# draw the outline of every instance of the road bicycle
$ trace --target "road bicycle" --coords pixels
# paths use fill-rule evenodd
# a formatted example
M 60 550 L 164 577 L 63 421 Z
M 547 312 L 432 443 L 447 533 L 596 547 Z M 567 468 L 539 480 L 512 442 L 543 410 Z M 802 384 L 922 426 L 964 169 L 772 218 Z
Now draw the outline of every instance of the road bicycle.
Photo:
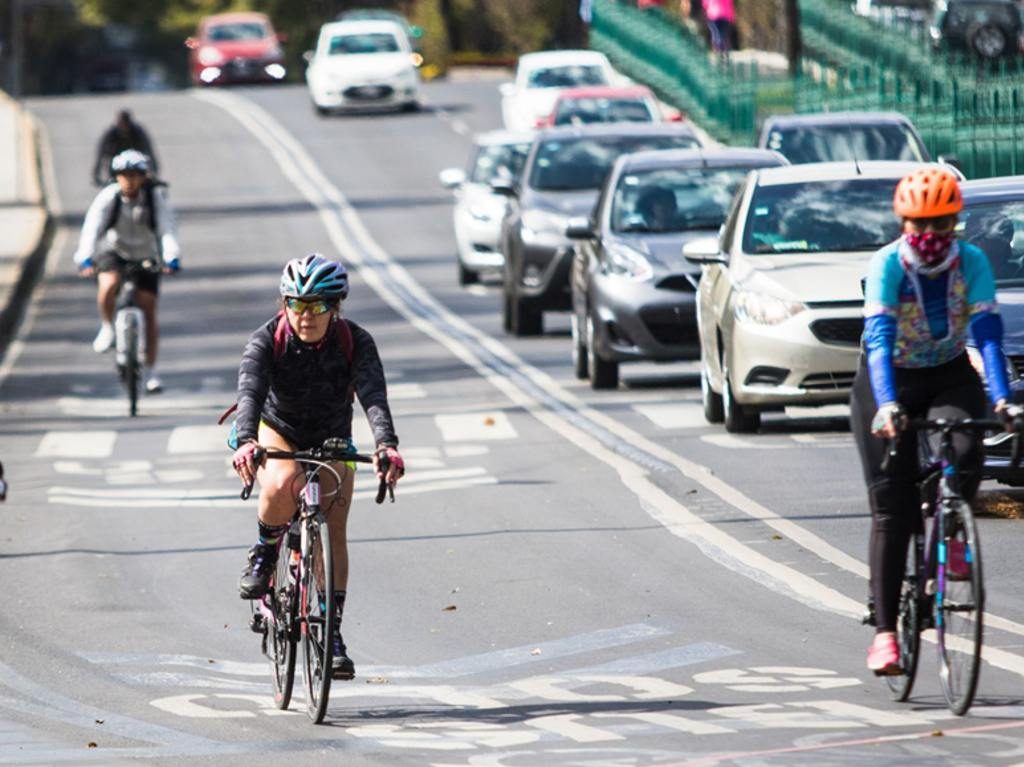
M 160 266 L 152 258 L 139 262 L 127 262 L 125 267 L 116 301 L 114 322 L 115 336 L 115 358 L 119 377 L 126 389 L 129 402 L 129 414 L 133 417 L 137 415 L 140 390 L 142 385 L 143 367 L 145 356 L 146 322 L 144 312 L 136 302 L 137 282 L 142 274 L 160 272 Z
M 321 447 L 297 451 L 285 451 L 257 448 L 253 457 L 257 467 L 268 459 L 295 460 L 304 467 L 306 483 L 297 500 L 297 509 L 287 533 L 279 543 L 277 564 L 267 594 L 253 602 L 252 630 L 263 635 L 262 650 L 270 662 L 275 704 L 282 711 L 290 705 L 294 681 L 297 645 L 301 640 L 303 655 L 303 677 L 306 689 L 306 711 L 313 723 L 320 724 L 326 712 L 332 678 L 332 638 L 337 618 L 335 613 L 330 532 L 321 505 L 320 473 L 325 471 L 334 476 L 336 489 L 341 487 L 341 477 L 330 464 L 336 462 L 373 464 L 373 456 L 356 453 L 347 439 L 327 439 Z M 375 502 L 382 503 L 387 492 L 394 499 L 393 487 L 381 479 Z M 243 501 L 250 496 L 253 485 L 245 485 L 241 495 Z M 387 473 L 387 458 L 380 456 L 380 468 Z
M 919 659 L 921 631 L 934 628 L 938 655 L 940 684 L 949 709 L 956 715 L 963 715 L 970 707 L 976 691 L 980 670 L 985 598 L 980 540 L 973 511 L 969 503 L 960 495 L 953 443 L 954 432 L 1004 431 L 1006 425 L 999 420 L 959 419 L 911 419 L 906 426 L 908 430 L 937 432 L 940 437 L 938 453 L 934 454 L 926 439 L 919 439 L 921 470 L 917 483 L 920 492 L 922 521 L 912 538 L 906 573 L 902 586 L 897 627 L 902 674 L 885 677 L 894 701 L 906 701 L 912 691 Z M 1015 424 L 1013 464 L 1019 463 L 1020 424 Z M 896 445 L 891 442 L 882 469 L 888 471 L 896 454 Z M 865 622 L 874 625 L 873 608 L 871 604 Z

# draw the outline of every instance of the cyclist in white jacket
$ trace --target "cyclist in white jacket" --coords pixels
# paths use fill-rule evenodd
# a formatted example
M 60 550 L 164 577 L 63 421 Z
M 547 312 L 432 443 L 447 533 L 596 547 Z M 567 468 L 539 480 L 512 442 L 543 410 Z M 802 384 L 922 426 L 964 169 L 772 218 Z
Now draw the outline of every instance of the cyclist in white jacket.
M 92 346 L 97 353 L 108 351 L 114 344 L 113 320 L 116 299 L 126 265 L 150 260 L 161 266 L 164 273 L 175 273 L 180 267 L 180 249 L 176 234 L 175 216 L 166 197 L 164 186 L 149 178 L 150 165 L 147 156 L 135 150 L 125 150 L 115 157 L 111 165 L 116 181 L 100 191 L 87 211 L 74 259 L 82 277 L 96 276 L 98 284 L 97 304 L 102 324 Z M 159 334 L 156 315 L 159 278 L 158 272 L 143 272 L 136 281 L 136 299 L 146 318 L 146 369 L 144 377 L 147 392 L 155 393 L 163 388 L 155 369 Z

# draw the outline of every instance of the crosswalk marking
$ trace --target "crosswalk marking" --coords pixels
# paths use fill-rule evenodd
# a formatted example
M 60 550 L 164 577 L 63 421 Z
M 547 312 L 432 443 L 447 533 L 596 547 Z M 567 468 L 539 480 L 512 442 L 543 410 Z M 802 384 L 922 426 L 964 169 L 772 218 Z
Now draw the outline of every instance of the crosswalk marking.
M 518 434 L 505 413 L 498 411 L 439 415 L 435 416 L 435 421 L 445 441 L 460 442 L 516 439 Z
M 225 425 L 200 425 L 198 426 L 185 426 L 174 428 L 168 438 L 166 452 L 170 454 L 203 453 L 224 453 L 227 449 L 226 441 L 229 431 L 229 427 Z
M 96 431 L 50 431 L 45 434 L 35 452 L 35 457 L 84 458 L 101 458 L 111 456 L 117 432 L 112 430 L 98 430 Z
M 701 405 L 692 403 L 661 403 L 657 404 L 639 404 L 631 406 L 634 411 L 646 417 L 657 426 L 662 429 L 693 428 L 703 428 L 708 426 Z
M 388 384 L 388 400 L 401 400 L 425 398 L 428 395 L 425 389 L 421 384 L 415 383 L 403 383 L 399 384 Z

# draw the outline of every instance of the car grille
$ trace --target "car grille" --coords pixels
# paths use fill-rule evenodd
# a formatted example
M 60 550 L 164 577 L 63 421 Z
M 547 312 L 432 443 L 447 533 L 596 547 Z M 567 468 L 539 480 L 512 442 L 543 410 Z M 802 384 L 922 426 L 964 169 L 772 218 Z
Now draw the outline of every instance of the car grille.
M 679 292 L 694 293 L 696 289 L 688 276 L 684 274 L 677 274 L 668 276 L 659 281 L 656 285 L 657 288 Z
M 852 371 L 848 372 L 834 372 L 818 373 L 810 375 L 804 378 L 801 384 L 801 388 L 810 391 L 840 391 L 850 389 L 852 386 L 855 373 Z
M 815 320 L 810 324 L 810 328 L 815 337 L 823 343 L 848 346 L 859 346 L 863 330 L 864 318 L 856 317 L 849 318 L 836 318 Z
M 355 86 L 347 88 L 343 93 L 346 98 L 354 100 L 374 100 L 388 98 L 393 94 L 393 87 L 385 85 L 364 85 L 362 86 Z
M 224 73 L 231 77 L 254 77 L 261 75 L 262 65 L 260 61 L 252 59 L 233 59 L 224 66 Z
M 691 307 L 687 307 L 687 312 L 680 312 L 670 309 L 660 308 L 641 312 L 640 317 L 649 332 L 658 343 L 666 345 L 678 345 L 691 342 L 696 340 L 696 317 Z

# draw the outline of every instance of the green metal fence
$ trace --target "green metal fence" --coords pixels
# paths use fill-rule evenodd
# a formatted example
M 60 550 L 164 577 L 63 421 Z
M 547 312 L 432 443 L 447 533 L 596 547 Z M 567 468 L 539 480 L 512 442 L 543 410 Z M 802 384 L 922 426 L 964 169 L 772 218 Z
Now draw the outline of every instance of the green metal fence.
M 852 14 L 848 0 L 800 0 L 804 53 L 798 77 L 760 77 L 755 66 L 724 63 L 710 55 L 702 39 L 692 34 L 675 18 L 658 11 L 638 11 L 630 1 L 594 0 L 594 18 L 591 27 L 591 47 L 604 51 L 622 72 L 651 86 L 664 100 L 677 106 L 718 139 L 731 144 L 752 143 L 761 120 L 767 113 L 789 111 L 894 110 L 906 114 L 917 126 L 933 155 L 956 154 L 969 178 L 1024 173 L 1024 57 L 991 65 L 931 49 L 922 26 L 889 28 Z

